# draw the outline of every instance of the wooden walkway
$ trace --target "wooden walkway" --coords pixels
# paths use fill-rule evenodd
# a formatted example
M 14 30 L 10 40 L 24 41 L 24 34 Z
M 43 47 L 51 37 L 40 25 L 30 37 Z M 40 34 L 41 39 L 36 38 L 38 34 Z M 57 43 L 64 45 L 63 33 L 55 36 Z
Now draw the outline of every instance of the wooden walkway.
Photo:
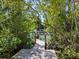
M 38 39 L 37 38 L 35 46 L 31 49 L 24 49 L 20 50 L 17 54 L 12 57 L 12 59 L 57 59 L 57 58 L 56 54 L 54 50 L 45 50 L 45 42 L 42 41 Z

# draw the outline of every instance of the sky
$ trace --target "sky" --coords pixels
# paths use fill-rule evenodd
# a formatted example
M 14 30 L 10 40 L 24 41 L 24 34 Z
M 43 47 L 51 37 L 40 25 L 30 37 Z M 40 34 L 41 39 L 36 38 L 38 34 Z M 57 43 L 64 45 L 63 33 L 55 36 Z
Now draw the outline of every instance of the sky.
M 36 3 L 38 3 L 38 1 L 40 1 L 42 4 L 42 0 L 29 0 L 25 0 L 27 3 L 28 1 L 33 3 L 33 4 L 32 8 L 35 9 L 36 9 Z M 39 17 L 42 22 L 44 22 L 43 12 L 42 11 L 38 13 L 41 15 Z M 66 5 L 65 10 L 67 13 L 69 8 L 68 5 L 68 1 L 70 0 L 64 0 L 66 1 Z M 72 3 L 71 5 L 71 7 L 72 5 L 71 10 L 74 10 L 74 3 Z M 71 0 L 71 2 L 73 2 L 75 0 Z M 47 4 L 47 3 L 46 2 L 46 4 Z
M 66 7 L 65 11 L 68 12 L 68 0 L 66 0 Z
M 36 2 L 37 4 L 39 0 L 24 0 L 27 2 L 32 2 L 33 4 L 32 8 L 36 10 Z M 42 22 L 44 22 L 43 13 L 41 10 L 39 13 L 39 17 Z M 39 1 L 42 2 L 42 0 Z

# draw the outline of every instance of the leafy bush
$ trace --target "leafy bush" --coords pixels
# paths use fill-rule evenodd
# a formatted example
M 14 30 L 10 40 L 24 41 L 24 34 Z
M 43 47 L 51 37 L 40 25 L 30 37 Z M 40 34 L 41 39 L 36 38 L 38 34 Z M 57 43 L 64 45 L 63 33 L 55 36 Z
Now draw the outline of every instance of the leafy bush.
M 17 48 L 17 44 L 18 46 L 21 42 L 22 41 L 18 38 L 17 37 L 7 38 L 3 37 L 5 38 L 1 37 L 3 38 L 0 38 L 0 58 L 2 56 L 9 56 L 11 51 L 13 51 L 11 50 Z M 7 54 L 8 54 L 9 55 L 7 55 Z
M 54 35 L 52 36 L 53 37 L 50 41 L 50 43 L 48 44 L 48 47 L 49 49 L 55 49 L 57 51 L 58 59 L 79 59 L 79 49 L 78 49 L 79 43 L 77 43 L 79 38 L 77 38 L 72 40 L 72 39 L 71 40 L 69 35 L 67 35 L 63 38 L 63 37 L 60 38 L 59 34 L 58 36 L 56 35 L 56 37 Z M 73 41 L 73 40 L 75 40 Z M 56 33 L 55 33 L 56 34 Z
M 6 57 L 10 56 L 11 53 L 13 49 L 17 48 L 17 47 L 21 42 L 21 40 L 17 37 L 15 37 L 12 33 L 11 35 L 10 29 L 6 28 L 3 28 L 3 30 L 1 30 L 0 37 L 0 57 L 8 56 Z
M 76 52 L 72 49 L 66 49 L 63 51 L 64 59 L 79 59 L 79 53 Z
M 64 48 L 63 52 L 60 51 L 59 54 L 57 51 L 58 59 L 79 59 L 79 53 L 75 51 L 72 49 L 68 48 Z

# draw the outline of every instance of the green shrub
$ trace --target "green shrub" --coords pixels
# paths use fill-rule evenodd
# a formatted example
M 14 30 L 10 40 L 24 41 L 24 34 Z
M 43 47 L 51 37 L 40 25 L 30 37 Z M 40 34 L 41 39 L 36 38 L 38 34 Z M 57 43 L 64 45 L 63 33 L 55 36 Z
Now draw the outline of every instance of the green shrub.
M 75 50 L 71 49 L 65 49 L 63 52 L 64 58 L 67 59 L 79 59 L 79 53 L 75 52 Z
M 58 59 L 79 59 L 79 53 L 74 50 L 71 48 L 63 48 L 65 49 L 61 52 L 60 50 L 59 54 L 57 51 Z
M 5 56 L 6 55 L 7 57 L 10 53 L 12 49 L 17 48 L 17 44 L 18 46 L 21 42 L 21 40 L 19 38 L 15 37 L 11 37 L 7 38 L 3 37 L 1 38 L 0 39 L 0 57 Z

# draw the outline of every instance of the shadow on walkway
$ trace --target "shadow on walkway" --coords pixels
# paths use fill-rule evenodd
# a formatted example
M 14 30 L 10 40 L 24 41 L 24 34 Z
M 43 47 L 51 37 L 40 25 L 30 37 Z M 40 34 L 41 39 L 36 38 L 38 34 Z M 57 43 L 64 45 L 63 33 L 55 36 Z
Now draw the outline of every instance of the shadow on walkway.
M 37 40 L 35 46 L 31 49 L 23 49 L 17 53 L 17 54 L 12 57 L 12 59 L 57 59 L 57 58 L 56 54 L 54 50 L 45 50 L 45 43 L 42 41 L 38 39 Z

